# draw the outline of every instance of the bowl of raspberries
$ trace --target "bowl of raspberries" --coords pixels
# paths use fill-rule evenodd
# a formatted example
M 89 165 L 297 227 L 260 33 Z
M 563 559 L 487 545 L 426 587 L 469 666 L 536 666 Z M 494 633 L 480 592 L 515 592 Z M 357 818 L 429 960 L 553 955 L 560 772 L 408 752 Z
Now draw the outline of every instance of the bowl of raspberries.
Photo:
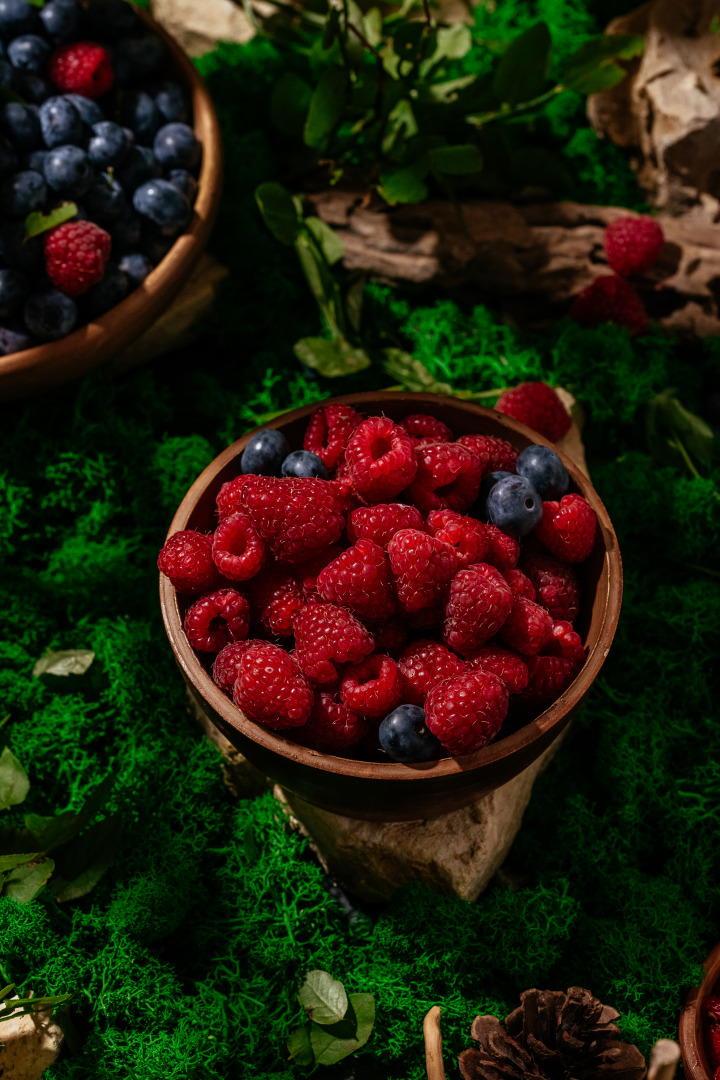
M 720 943 L 707 956 L 703 966 L 705 975 L 702 984 L 690 991 L 680 1019 L 679 1038 L 685 1074 L 691 1080 L 720 1080 Z
M 389 392 L 351 395 L 288 413 L 228 447 L 200 476 L 181 503 L 159 557 L 161 605 L 169 639 L 193 700 L 248 759 L 277 782 L 318 806 L 350 816 L 394 820 L 439 816 L 478 798 L 522 772 L 559 735 L 591 685 L 610 648 L 620 610 L 623 574 L 616 539 L 606 511 L 586 476 L 545 438 L 501 412 L 439 395 Z
M 52 386 L 84 373 L 118 353 L 149 328 L 182 287 L 207 243 L 220 197 L 221 164 L 219 129 L 210 97 L 195 68 L 176 43 L 145 13 L 123 0 L 48 0 L 39 6 L 26 0 L 0 0 L 0 399 L 9 399 Z

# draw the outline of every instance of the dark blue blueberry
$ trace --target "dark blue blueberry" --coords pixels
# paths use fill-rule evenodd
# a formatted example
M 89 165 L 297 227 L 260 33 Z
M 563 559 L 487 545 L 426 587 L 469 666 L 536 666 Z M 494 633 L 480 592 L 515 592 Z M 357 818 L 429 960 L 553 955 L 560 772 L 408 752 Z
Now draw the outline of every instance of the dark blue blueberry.
M 140 253 L 132 253 L 123 256 L 119 263 L 119 267 L 128 277 L 133 284 L 138 285 L 144 280 L 153 268 L 151 261 L 144 255 Z
M 83 123 L 80 115 L 74 104 L 65 96 L 55 96 L 44 101 L 40 107 L 39 116 L 43 139 L 47 147 L 51 148 L 71 144 L 79 144 L 83 138 Z
M 487 500 L 487 508 L 490 521 L 503 531 L 516 536 L 525 536 L 531 532 L 542 516 L 542 500 L 530 482 L 522 476 L 510 476 L 500 480 L 492 487 Z
M 162 118 L 152 97 L 144 91 L 133 91 L 124 95 L 121 107 L 121 121 L 134 132 L 137 142 L 144 145 L 151 145 L 155 134 L 161 126 Z
M 69 334 L 77 323 L 77 308 L 75 302 L 56 289 L 50 288 L 44 291 L 32 294 L 25 303 L 23 313 L 25 324 L 33 335 L 43 340 L 57 340 Z
M 188 223 L 190 216 L 190 209 L 184 196 L 168 181 L 161 179 L 155 179 L 146 182 L 138 187 L 133 194 L 133 206 L 138 213 L 160 227 L 182 228 Z
M 6 220 L 0 229 L 0 248 L 5 263 L 13 268 L 32 275 L 41 270 L 44 264 L 43 243 L 42 236 L 36 236 L 26 241 L 25 234 L 25 223 L 21 220 Z
M 418 706 L 405 704 L 398 707 L 385 717 L 379 727 L 379 741 L 383 750 L 396 761 L 409 764 L 428 761 L 436 755 L 441 748 L 439 741 L 427 728 L 425 710 Z
M 42 137 L 37 107 L 14 102 L 10 102 L 0 106 L 0 128 L 17 149 L 21 151 L 30 151 L 42 145 Z
M 275 429 L 261 429 L 251 437 L 241 456 L 241 469 L 243 474 L 252 474 L 270 476 L 280 476 L 282 465 L 290 450 L 290 446 L 283 433 Z
M 6 59 L 0 59 L 0 88 L 7 90 L 12 90 L 16 81 L 16 71 Z
M 92 134 L 88 146 L 88 156 L 93 164 L 100 167 L 114 166 L 120 162 L 130 146 L 124 128 L 114 122 L 104 120 L 92 125 Z
M 42 38 L 34 34 L 27 34 L 16 37 L 7 45 L 7 57 L 14 68 L 39 73 L 43 70 L 50 55 L 50 45 Z
M 192 169 L 199 163 L 201 150 L 200 145 L 192 130 L 187 124 L 174 122 L 165 125 L 158 130 L 153 141 L 153 149 L 158 160 L 165 168 L 172 169 L 179 168 Z
M 328 471 L 324 463 L 317 455 L 305 450 L 298 450 L 290 453 L 282 463 L 281 472 L 283 476 L 300 477 L 314 477 L 328 480 Z
M 48 151 L 44 149 L 38 149 L 29 152 L 22 157 L 21 162 L 23 169 L 39 172 L 44 176 L 44 165 Z
M 123 189 L 116 179 L 112 178 L 108 173 L 103 173 L 94 180 L 84 197 L 84 205 L 91 219 L 102 225 L 118 219 L 127 205 Z
M 487 498 L 493 486 L 501 479 L 515 474 L 503 470 L 499 470 L 483 476 L 480 487 L 477 500 L 469 510 L 468 514 L 483 521 L 487 521 Z
M 75 94 L 66 94 L 62 96 L 73 105 L 79 114 L 83 123 L 90 127 L 104 120 L 104 114 L 102 109 L 95 101 L 81 95 Z
M 0 269 L 0 316 L 5 317 L 12 314 L 22 306 L 29 293 L 29 284 L 25 275 L 12 268 Z
M 161 168 L 150 148 L 141 146 L 134 146 L 129 151 L 115 171 L 117 178 L 128 193 L 133 191 L 143 183 L 161 175 Z
M 103 279 L 96 285 L 92 286 L 81 298 L 83 313 L 90 320 L 101 316 L 121 302 L 128 294 L 131 288 L 131 284 L 127 275 L 113 262 L 107 262 Z
M 40 209 L 43 205 L 47 196 L 47 187 L 44 177 L 40 173 L 30 170 L 26 170 L 15 174 L 7 179 L 0 190 L 0 199 L 3 211 L 9 218 L 24 218 L 33 211 Z
M 140 219 L 127 204 L 119 218 L 108 226 L 108 230 L 111 236 L 113 252 L 135 251 L 140 243 L 142 232 L 142 224 Z
M 140 245 L 141 250 L 155 266 L 162 261 L 174 245 L 175 241 L 175 237 L 168 237 L 161 235 L 156 232 L 143 229 Z
M 63 145 L 49 151 L 44 164 L 44 175 L 47 182 L 53 190 L 68 198 L 77 198 L 85 194 L 91 186 L 94 178 L 94 172 L 85 151 L 76 146 Z
M 532 445 L 525 448 L 518 456 L 516 467 L 518 475 L 525 477 L 533 486 L 543 500 L 552 500 L 559 499 L 568 492 L 570 482 L 568 472 L 557 454 L 549 447 L 541 445 Z
M 33 31 L 36 26 L 36 13 L 33 7 L 24 0 L 0 0 L 0 34 L 7 39 Z
M 13 353 L 22 351 L 28 348 L 32 345 L 32 338 L 25 332 L 5 327 L 0 327 L 0 355 L 9 355 Z
M 197 194 L 198 186 L 196 179 L 185 169 L 174 169 L 169 172 L 168 179 L 186 198 L 191 207 L 194 202 Z
M 37 74 L 29 71 L 18 71 L 16 75 L 16 88 L 20 97 L 31 104 L 40 105 L 53 95 L 54 90 L 46 80 Z
M 121 38 L 113 48 L 113 61 L 118 85 L 126 85 L 131 80 L 152 78 L 160 72 L 166 57 L 165 45 L 158 36 L 149 31 Z
M 72 0 L 48 0 L 39 12 L 39 17 L 43 24 L 47 36 L 56 44 L 67 43 L 75 39 L 78 27 L 79 11 L 77 4 Z
M 18 166 L 18 156 L 15 149 L 7 139 L 0 135 L 0 179 L 17 170 Z
M 155 84 L 148 88 L 154 99 L 163 119 L 163 123 L 178 122 L 187 123 L 190 118 L 190 113 L 183 90 L 177 83 L 167 81 Z
M 91 0 L 88 6 L 87 11 L 90 24 L 95 33 L 111 38 L 131 33 L 137 27 L 137 18 L 130 3 L 125 0 Z

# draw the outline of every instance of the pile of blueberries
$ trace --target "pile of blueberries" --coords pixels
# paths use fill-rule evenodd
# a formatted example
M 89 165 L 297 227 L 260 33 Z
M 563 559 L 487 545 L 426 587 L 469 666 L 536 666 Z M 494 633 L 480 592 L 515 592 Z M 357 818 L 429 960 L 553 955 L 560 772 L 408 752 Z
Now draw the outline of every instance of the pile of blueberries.
M 147 276 L 189 224 L 196 194 L 201 148 L 192 130 L 189 103 L 181 85 L 166 78 L 167 52 L 164 42 L 146 27 L 126 0 L 90 0 L 84 7 L 74 0 L 49 0 L 39 7 L 24 0 L 0 0 L 0 356 L 46 341 L 58 339 L 117 305 Z M 43 234 L 27 239 L 26 218 L 33 212 L 49 213 L 67 200 L 77 205 L 77 218 L 95 222 L 111 236 L 111 254 L 102 280 L 74 300 L 53 287 L 45 273 Z M 75 42 L 95 42 L 108 51 L 113 73 L 111 89 L 98 99 L 57 90 L 48 75 L 54 51 Z

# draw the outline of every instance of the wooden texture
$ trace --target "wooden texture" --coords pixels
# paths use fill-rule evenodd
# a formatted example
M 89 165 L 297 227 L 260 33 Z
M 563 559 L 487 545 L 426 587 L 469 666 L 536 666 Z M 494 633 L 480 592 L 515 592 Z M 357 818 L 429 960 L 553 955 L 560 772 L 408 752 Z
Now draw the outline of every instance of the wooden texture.
M 165 41 L 169 51 L 170 68 L 190 93 L 195 133 L 203 148 L 198 190 L 191 221 L 186 232 L 180 236 L 166 256 L 151 272 L 142 284 L 123 301 L 100 318 L 80 328 L 61 340 L 47 343 L 0 358 L 0 401 L 6 401 L 37 393 L 81 376 L 119 354 L 148 329 L 171 302 L 190 276 L 207 243 L 219 205 L 222 179 L 222 155 L 219 126 L 211 99 L 203 81 L 191 62 L 169 35 L 144 12 L 138 11 L 139 16 Z
M 720 942 L 709 954 L 704 963 L 705 976 L 701 985 L 690 990 L 680 1017 L 678 1037 L 686 1080 L 713 1080 L 714 1070 L 708 1057 L 704 1041 L 702 1019 L 700 1005 L 707 996 L 720 990 Z
M 561 453 L 571 477 L 571 487 L 586 496 L 599 519 L 596 546 L 591 556 L 581 568 L 584 599 L 576 625 L 588 649 L 588 659 L 574 683 L 548 709 L 489 746 L 470 755 L 408 766 L 381 760 L 369 761 L 338 757 L 304 748 L 275 732 L 249 721 L 213 683 L 208 666 L 195 654 L 182 631 L 183 610 L 168 579 L 160 577 L 160 599 L 166 631 L 191 696 L 239 751 L 275 782 L 314 805 L 342 815 L 373 820 L 413 820 L 436 817 L 466 805 L 506 783 L 535 761 L 566 727 L 598 673 L 608 653 L 619 617 L 622 592 L 622 567 L 616 538 L 605 508 L 582 470 Z M 506 437 L 518 448 L 547 441 L 528 428 L 492 410 L 439 395 L 402 393 L 365 393 L 339 398 L 366 412 L 382 412 L 396 420 L 416 411 L 429 411 L 459 434 L 478 432 Z M 222 483 L 239 473 L 239 457 L 251 434 L 226 449 L 207 467 L 184 498 L 171 524 L 169 535 L 184 528 L 212 529 L 216 496 Z M 292 445 L 300 445 L 307 420 L 317 406 L 310 406 L 283 415 L 266 425 L 283 430 Z
M 647 1074 L 647 1080 L 673 1080 L 680 1060 L 681 1054 L 679 1044 L 673 1040 L 667 1039 L 659 1039 L 652 1048 Z
M 442 1036 L 440 1023 L 441 1009 L 437 1006 L 433 1006 L 424 1017 L 423 1030 L 425 1046 L 427 1080 L 446 1080 L 446 1076 L 443 1063 L 442 1052 Z

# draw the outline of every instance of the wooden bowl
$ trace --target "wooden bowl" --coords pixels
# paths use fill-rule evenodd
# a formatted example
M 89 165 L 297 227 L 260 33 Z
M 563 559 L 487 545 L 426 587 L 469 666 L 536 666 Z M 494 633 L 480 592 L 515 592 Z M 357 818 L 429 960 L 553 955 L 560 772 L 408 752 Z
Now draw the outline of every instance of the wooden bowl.
M 185 637 L 176 591 L 165 577 L 160 577 L 160 600 L 168 637 L 192 698 L 237 749 L 274 781 L 319 807 L 348 816 L 376 820 L 407 820 L 431 818 L 455 810 L 509 781 L 530 765 L 561 733 L 592 684 L 609 652 L 620 612 L 622 589 L 622 568 L 616 537 L 604 506 L 589 482 L 572 461 L 560 454 L 571 477 L 571 486 L 587 498 L 598 517 L 597 541 L 591 557 L 579 568 L 584 598 L 576 626 L 589 650 L 586 662 L 577 678 L 561 697 L 534 720 L 483 749 L 464 757 L 451 757 L 416 765 L 352 760 L 307 749 L 247 719 L 218 688 Z M 521 449 L 532 443 L 551 444 L 528 428 L 495 411 L 441 395 L 387 392 L 354 394 L 331 400 L 347 402 L 366 414 L 385 414 L 397 421 L 411 413 L 428 412 L 449 425 L 456 435 L 479 433 L 500 436 Z M 205 469 L 184 498 L 171 524 L 169 535 L 186 528 L 210 532 L 214 527 L 215 499 L 221 484 L 239 474 L 239 458 L 251 434 L 232 444 Z M 306 423 L 317 404 L 286 413 L 265 426 L 281 429 L 293 447 L 301 447 Z
M 172 37 L 144 11 L 136 9 L 139 16 L 165 43 L 168 49 L 168 68 L 191 96 L 194 132 L 202 145 L 202 160 L 192 218 L 187 230 L 141 284 L 126 299 L 95 321 L 82 326 L 63 339 L 46 343 L 0 358 L 0 401 L 12 400 L 39 392 L 83 375 L 119 353 L 147 330 L 178 293 L 190 275 L 206 245 L 219 207 L 222 181 L 222 154 L 219 125 L 208 90 L 193 64 Z
M 714 993 L 720 993 L 720 943 L 710 952 L 703 965 L 705 976 L 700 986 L 694 988 L 689 992 L 680 1018 L 678 1040 L 680 1045 L 685 1074 L 688 1080 L 713 1080 L 714 1071 L 708 1057 L 704 1036 L 701 1009 L 701 1004 L 704 999 Z

